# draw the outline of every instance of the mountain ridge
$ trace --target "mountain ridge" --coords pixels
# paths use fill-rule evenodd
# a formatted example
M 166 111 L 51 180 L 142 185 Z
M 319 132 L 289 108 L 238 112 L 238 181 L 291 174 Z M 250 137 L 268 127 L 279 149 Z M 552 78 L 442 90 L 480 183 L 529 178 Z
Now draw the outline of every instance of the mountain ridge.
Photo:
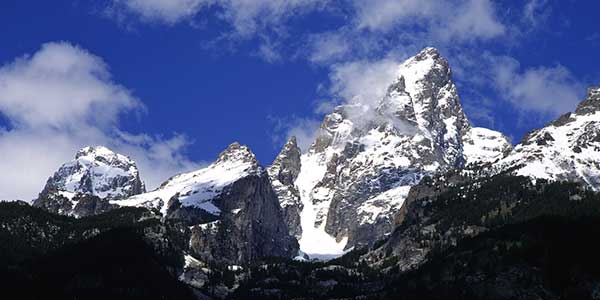
M 389 85 L 384 96 L 371 105 L 356 101 L 337 107 L 323 119 L 317 137 L 306 152 L 301 152 L 294 137 L 289 139 L 271 165 L 263 168 L 249 148 L 234 142 L 222 152 L 212 164 L 200 170 L 173 176 L 153 191 L 120 197 L 98 197 L 109 201 L 84 201 L 83 215 L 101 212 L 120 206 L 140 206 L 158 210 L 164 217 L 173 211 L 196 210 L 203 220 L 212 221 L 222 213 L 212 200 L 227 192 L 227 187 L 246 176 L 265 172 L 277 197 L 290 233 L 299 240 L 304 253 L 340 255 L 352 247 L 368 245 L 391 233 L 395 219 L 410 191 L 423 178 L 453 170 L 494 164 L 495 173 L 525 164 L 516 174 L 545 178 L 577 180 L 581 178 L 593 186 L 600 186 L 595 177 L 598 173 L 592 159 L 578 160 L 579 169 L 560 174 L 535 174 L 530 170 L 535 162 L 542 163 L 533 153 L 540 151 L 541 143 L 553 143 L 555 138 L 544 128 L 534 131 L 514 147 L 502 133 L 484 128 L 472 126 L 462 108 L 457 88 L 453 81 L 449 62 L 434 47 L 428 47 L 398 66 L 396 77 Z M 597 126 L 594 115 L 600 98 L 600 88 L 594 87 L 588 90 L 588 96 L 573 113 L 568 114 L 551 123 L 558 129 L 579 120 L 586 126 L 578 144 L 563 152 L 582 155 L 588 152 L 593 159 Z M 558 155 L 566 165 L 572 158 Z

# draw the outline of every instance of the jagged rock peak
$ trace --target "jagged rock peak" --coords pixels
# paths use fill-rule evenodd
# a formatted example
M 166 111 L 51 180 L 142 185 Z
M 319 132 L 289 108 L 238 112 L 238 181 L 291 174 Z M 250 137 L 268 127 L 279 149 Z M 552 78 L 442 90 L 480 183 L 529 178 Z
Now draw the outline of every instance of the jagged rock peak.
M 117 153 L 107 147 L 97 145 L 99 146 L 88 146 L 83 148 L 78 151 L 75 157 L 76 160 L 87 158 L 94 160 L 101 161 L 111 164 L 134 164 L 136 163 L 127 156 Z
M 415 59 L 419 60 L 423 60 L 429 58 L 437 59 L 441 58 L 443 59 L 438 49 L 433 47 L 426 47 L 420 51 L 415 57 Z
M 600 86 L 594 86 L 596 87 L 592 87 L 588 88 L 587 93 L 587 99 L 598 102 L 599 100 L 600 102 Z
M 233 162 L 238 161 L 243 162 L 250 163 L 258 167 L 259 165 L 258 161 L 256 157 L 247 145 L 242 145 L 238 142 L 234 142 L 228 146 L 225 150 L 220 153 L 215 163 L 229 162 Z
M 448 77 L 451 76 L 451 71 L 448 60 L 435 48 L 431 47 L 427 47 L 422 50 L 416 55 L 406 60 L 402 65 L 406 66 L 419 65 L 428 66 L 422 71 L 429 72 L 434 69 L 438 69 L 445 73 Z
M 291 136 L 285 144 L 273 163 L 273 165 L 280 163 L 291 156 L 295 156 L 297 155 L 299 159 L 299 157 L 301 151 L 297 144 L 297 141 L 295 136 Z
M 576 114 L 585 114 L 593 112 L 600 110 L 600 85 L 595 87 L 590 87 L 587 91 L 587 95 L 586 99 L 579 104 L 576 110 Z
M 301 165 L 301 151 L 297 144 L 296 136 L 292 136 L 286 143 L 278 155 L 269 169 L 270 176 L 277 178 L 283 185 L 293 185 L 300 171 Z
M 283 148 L 280 154 L 287 152 L 293 149 L 298 148 L 297 144 L 297 140 L 295 136 L 291 136 L 286 143 Z
M 300 213 L 303 207 L 298 190 L 294 184 L 301 170 L 301 151 L 297 144 L 296 137 L 291 137 L 284 146 L 281 151 L 272 164 L 268 169 L 269 176 L 274 190 L 278 198 L 280 206 L 289 229 L 289 234 L 299 238 L 301 234 Z

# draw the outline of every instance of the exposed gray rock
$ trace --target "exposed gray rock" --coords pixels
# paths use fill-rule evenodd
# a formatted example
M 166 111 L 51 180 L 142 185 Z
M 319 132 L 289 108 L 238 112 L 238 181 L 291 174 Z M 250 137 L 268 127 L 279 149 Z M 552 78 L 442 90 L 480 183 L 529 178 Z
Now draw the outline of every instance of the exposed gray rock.
M 190 255 L 203 262 L 225 265 L 245 265 L 260 258 L 271 257 L 291 257 L 297 254 L 298 248 L 297 241 L 290 233 L 267 171 L 260 166 L 253 153 L 245 146 L 234 143 L 221 153 L 216 161 L 205 169 L 173 178 L 170 183 L 163 186 L 165 190 L 176 186 L 182 190 L 170 198 L 165 218 L 184 221 L 191 228 Z M 204 181 L 203 178 L 210 178 L 220 174 L 232 182 L 223 186 L 216 186 Z M 193 193 L 185 192 L 190 189 L 199 194 L 211 191 L 216 193 L 212 198 L 191 203 L 189 199 L 196 199 Z M 287 170 L 281 177 L 285 180 Z M 210 210 L 205 207 L 215 207 Z M 231 172 L 224 173 L 223 169 Z
M 301 167 L 301 152 L 295 137 L 291 137 L 285 145 L 268 170 L 273 188 L 279 199 L 279 202 L 283 212 L 284 217 L 289 228 L 291 235 L 299 238 L 302 232 L 300 218 L 300 213 L 303 207 L 298 190 L 295 185 L 295 181 L 300 173 Z
M 600 110 L 600 87 L 590 87 L 587 92 L 587 98 L 579 104 L 575 112 L 577 114 L 587 114 L 596 112 Z
M 111 204 L 108 199 L 103 199 L 93 195 L 77 194 L 72 200 L 77 203 L 73 209 L 73 215 L 80 217 L 84 217 L 101 214 L 109 211 L 113 209 L 118 208 L 118 206 Z
M 190 244 L 193 255 L 203 261 L 226 263 L 230 265 L 244 265 L 260 258 L 271 257 L 293 257 L 297 252 L 298 248 L 297 241 L 290 235 L 279 206 L 277 197 L 273 191 L 266 172 L 258 176 L 249 176 L 237 181 L 221 196 L 214 200 L 215 204 L 224 212 L 214 221 L 193 226 Z

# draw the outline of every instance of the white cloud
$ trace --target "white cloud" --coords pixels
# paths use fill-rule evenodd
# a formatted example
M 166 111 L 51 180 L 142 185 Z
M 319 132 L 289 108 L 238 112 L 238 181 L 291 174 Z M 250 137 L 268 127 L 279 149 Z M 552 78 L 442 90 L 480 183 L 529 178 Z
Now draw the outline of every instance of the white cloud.
M 547 18 L 550 10 L 548 6 L 547 0 L 529 0 L 525 5 L 523 9 L 523 17 L 525 21 L 531 25 L 535 26 L 539 24 L 543 20 Z
M 318 9 L 328 2 L 325 0 L 217 0 L 217 3 L 224 9 L 221 18 L 229 22 L 234 27 L 237 34 L 246 37 L 260 31 L 267 29 L 277 31 L 279 26 L 290 18 L 303 14 L 314 9 Z
M 385 31 L 393 29 L 396 26 L 401 24 L 421 22 L 440 13 L 437 7 L 441 2 L 430 0 L 354 0 L 354 5 L 357 16 L 357 24 L 358 28 L 363 28 L 371 30 L 378 30 Z
M 499 22 L 496 16 L 494 5 L 488 0 L 468 0 L 458 5 L 455 9 L 447 9 L 443 22 L 441 21 L 437 30 L 438 34 L 442 34 L 444 39 L 448 41 L 453 41 L 454 39 L 469 40 L 477 38 L 488 39 L 502 35 L 505 31 L 505 26 Z M 447 26 L 448 32 L 443 28 Z
M 397 75 L 397 69 L 400 63 L 396 60 L 389 58 L 375 61 L 369 60 L 362 60 L 341 64 L 337 64 L 332 67 L 332 71 L 330 75 L 332 94 L 338 97 L 345 102 L 352 103 L 354 102 L 364 104 L 372 107 L 376 106 L 377 102 L 384 96 L 387 89 Z
M 298 145 L 302 151 L 307 151 L 316 138 L 321 121 L 310 118 L 300 118 L 295 116 L 283 118 L 279 118 L 271 116 L 268 118 L 272 123 L 273 130 L 270 132 L 273 143 L 277 149 L 281 149 L 283 145 L 290 137 L 295 136 L 297 140 Z
M 83 50 L 64 43 L 53 43 L 43 45 L 41 50 L 31 57 L 22 57 L 0 69 L 0 111 L 11 120 L 14 126 L 39 127 L 49 126 L 60 128 L 70 127 L 81 124 L 94 123 L 109 125 L 115 122 L 118 112 L 129 109 L 141 108 L 141 103 L 131 95 L 127 89 L 110 82 L 110 77 L 107 68 L 101 59 Z M 103 108 L 95 111 L 91 109 L 99 106 Z
M 173 24 L 190 18 L 197 14 L 204 5 L 208 4 L 213 0 L 113 0 L 114 6 L 109 7 L 109 12 L 114 15 L 114 14 L 119 15 L 119 11 L 123 10 L 137 14 L 141 17 L 142 20 L 150 22 L 159 22 L 167 24 Z
M 488 0 L 467 0 L 447 1 L 425 0 L 353 0 L 356 11 L 356 20 L 358 29 L 368 29 L 374 31 L 388 31 L 395 30 L 399 27 L 419 27 L 440 40 L 452 41 L 461 40 L 470 40 L 478 38 L 493 38 L 504 33 L 504 26 L 497 18 L 493 4 Z
M 111 11 L 123 10 L 137 14 L 145 21 L 172 24 L 186 20 L 215 18 L 229 25 L 222 28 L 217 42 L 235 42 L 251 40 L 257 43 L 255 54 L 269 62 L 279 62 L 285 57 L 296 57 L 296 55 L 283 55 L 282 51 L 302 51 L 310 61 L 317 63 L 337 62 L 365 58 L 373 58 L 376 53 L 380 54 L 423 41 L 440 47 L 440 44 L 457 45 L 461 43 L 494 38 L 505 35 L 506 27 L 497 16 L 495 5 L 489 0 L 352 0 L 338 1 L 314 0 L 112 0 L 116 5 L 111 6 Z M 290 31 L 290 20 L 314 12 L 324 12 L 330 17 L 343 19 L 342 23 L 329 30 L 312 32 Z M 119 12 L 110 15 L 120 16 Z
M 271 42 L 269 38 L 267 36 L 259 47 L 257 55 L 267 62 L 272 63 L 278 62 L 282 60 L 282 56 L 281 55 L 277 50 L 278 47 L 280 47 L 279 43 L 275 42 L 276 43 Z
M 585 90 L 583 84 L 576 79 L 568 69 L 560 65 L 549 67 L 543 66 L 521 70 L 519 63 L 515 59 L 508 57 L 497 57 L 492 59 L 492 74 L 495 86 L 498 91 L 502 92 L 502 98 L 511 103 L 516 109 L 527 112 L 534 112 L 553 117 L 573 110 L 582 98 Z
M 107 66 L 101 59 L 76 46 L 62 42 L 45 44 L 33 56 L 24 56 L 0 68 L 0 112 L 9 123 L 5 128 L 0 128 L 0 165 L 3 169 L 0 175 L 0 199 L 19 199 L 32 200 L 42 188 L 46 179 L 64 162 L 72 159 L 78 149 L 88 145 L 105 145 L 117 151 L 130 156 L 138 162 L 142 177 L 150 187 L 156 186 L 160 181 L 174 174 L 198 166 L 181 154 L 188 142 L 183 135 L 165 139 L 143 135 L 134 135 L 118 130 L 119 115 L 128 112 L 139 112 L 144 110 L 142 103 L 131 95 L 130 91 L 112 81 Z
M 215 12 L 216 17 L 229 23 L 237 36 L 247 37 L 259 31 L 267 29 L 273 30 L 287 19 L 322 6 L 326 4 L 327 0 L 113 0 L 113 5 L 108 8 L 111 15 L 119 17 L 121 10 L 139 15 L 142 21 L 172 24 L 191 19 L 201 12 L 203 8 L 212 6 L 218 8 Z
M 315 63 L 319 63 L 339 60 L 345 58 L 348 54 L 352 47 L 349 42 L 347 34 L 343 34 L 339 31 L 331 32 L 320 34 L 316 34 L 310 37 L 308 42 L 310 46 L 309 60 Z

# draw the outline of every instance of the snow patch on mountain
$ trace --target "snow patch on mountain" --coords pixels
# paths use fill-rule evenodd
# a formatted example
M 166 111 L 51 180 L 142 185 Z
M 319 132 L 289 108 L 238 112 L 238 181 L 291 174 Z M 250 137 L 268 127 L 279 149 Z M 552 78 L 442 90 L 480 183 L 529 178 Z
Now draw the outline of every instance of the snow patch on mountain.
M 388 211 L 398 211 L 401 207 L 407 197 L 412 185 L 401 185 L 379 194 L 363 203 L 358 209 L 358 213 L 360 217 L 360 225 L 370 224 L 374 224 L 380 217 L 385 218 L 389 217 Z
M 225 188 L 240 179 L 247 176 L 260 174 L 262 170 L 253 154 L 248 147 L 234 143 L 227 148 L 219 157 L 218 159 L 207 167 L 196 171 L 182 174 L 172 177 L 155 190 L 150 192 L 134 196 L 128 199 L 119 201 L 113 201 L 110 203 L 122 206 L 139 206 L 159 209 L 164 216 L 168 208 L 169 201 L 174 197 L 178 199 L 183 207 L 194 207 L 199 208 L 213 215 L 219 215 L 222 211 L 211 201 L 223 192 Z
M 502 133 L 488 129 L 479 127 L 473 127 L 463 137 L 463 154 L 467 164 L 486 163 L 491 163 L 504 157 L 512 150 L 512 146 L 508 139 Z
M 543 128 L 530 133 L 515 147 L 513 152 L 501 162 L 501 169 L 516 168 L 515 174 L 529 177 L 551 180 L 558 180 L 579 181 L 596 190 L 600 190 L 600 88 L 589 88 L 587 99 L 580 104 L 575 112 L 564 115 Z
M 333 237 L 324 231 L 324 223 L 317 224 L 317 218 L 319 214 L 323 214 L 328 208 L 329 203 L 326 201 L 313 202 L 313 198 L 321 199 L 326 198 L 330 191 L 325 187 L 316 188 L 316 185 L 322 180 L 326 173 L 326 168 L 325 161 L 333 155 L 335 151 L 329 151 L 325 153 L 313 153 L 301 156 L 301 170 L 295 183 L 298 188 L 303 207 L 300 214 L 302 233 L 299 240 L 300 250 L 310 257 L 315 258 L 326 256 L 338 256 L 343 255 L 347 240 L 338 241 Z

